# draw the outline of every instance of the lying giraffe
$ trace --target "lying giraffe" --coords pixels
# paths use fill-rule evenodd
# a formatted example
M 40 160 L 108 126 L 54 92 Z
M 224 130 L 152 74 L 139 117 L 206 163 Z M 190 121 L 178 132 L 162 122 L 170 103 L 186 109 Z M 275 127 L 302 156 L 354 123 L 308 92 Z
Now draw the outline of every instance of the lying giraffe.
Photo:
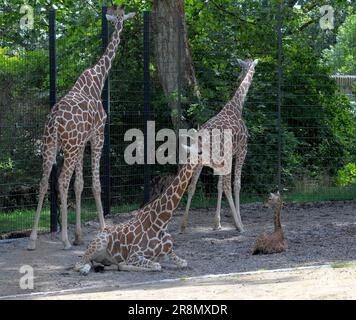
M 271 193 L 269 197 L 264 206 L 269 207 L 274 209 L 274 231 L 271 233 L 264 233 L 258 236 L 255 246 L 253 250 L 253 254 L 266 254 L 277 253 L 285 251 L 288 247 L 287 241 L 285 240 L 281 222 L 281 213 L 283 202 L 281 194 L 277 190 L 277 193 Z
M 187 262 L 176 255 L 173 249 L 173 240 L 171 235 L 167 231 L 167 226 L 172 218 L 173 214 L 179 203 L 197 166 L 202 162 L 202 154 L 205 146 L 199 143 L 199 140 L 192 137 L 190 146 L 182 145 L 185 149 L 199 155 L 194 163 L 188 159 L 188 163 L 182 166 L 178 174 L 164 192 L 158 197 L 138 211 L 132 219 L 125 223 L 107 227 L 96 235 L 94 239 L 90 242 L 84 255 L 80 261 L 76 264 L 74 269 L 85 275 L 89 273 L 93 263 L 98 263 L 102 265 L 117 265 L 119 270 L 128 271 L 157 271 L 161 270 L 160 260 L 164 260 L 177 266 L 182 268 L 187 266 Z M 218 170 L 224 163 L 206 163 L 204 164 Z M 200 148 L 201 152 L 197 152 Z

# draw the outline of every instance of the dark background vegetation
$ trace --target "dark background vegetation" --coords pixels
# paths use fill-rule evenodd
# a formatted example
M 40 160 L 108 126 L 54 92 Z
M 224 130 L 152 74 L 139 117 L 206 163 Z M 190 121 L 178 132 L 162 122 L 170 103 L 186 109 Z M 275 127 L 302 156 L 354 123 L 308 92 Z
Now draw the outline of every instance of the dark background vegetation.
M 243 171 L 242 191 L 244 202 L 259 199 L 277 188 L 277 72 L 280 67 L 283 73 L 281 114 L 282 118 L 282 181 L 286 198 L 292 200 L 331 200 L 356 198 L 356 128 L 354 96 L 343 94 L 332 75 L 356 75 L 355 48 L 355 11 L 350 0 L 329 0 L 335 11 L 335 25 L 333 30 L 322 30 L 319 25 L 320 14 L 319 9 L 325 1 L 283 1 L 283 63 L 278 66 L 277 17 L 279 0 L 261 1 L 227 0 L 201 1 L 187 0 L 171 2 L 184 4 L 187 39 L 200 93 L 198 97 L 186 87 L 182 86 L 182 121 L 190 127 L 197 127 L 219 111 L 234 92 L 239 72 L 238 58 L 260 59 L 244 110 L 244 115 L 250 135 L 248 154 Z M 0 232 L 26 228 L 32 220 L 41 168 L 41 135 L 49 109 L 48 9 L 54 6 L 57 10 L 58 97 L 62 97 L 71 87 L 82 71 L 96 61 L 101 53 L 101 1 L 63 1 L 28 0 L 35 12 L 35 29 L 24 31 L 19 28 L 21 1 L 2 1 L 4 8 L 0 12 L 0 217 Z M 125 24 L 121 42 L 111 75 L 111 183 L 113 212 L 137 208 L 143 198 L 143 166 L 127 166 L 122 156 L 128 143 L 122 139 L 126 129 L 143 127 L 143 10 L 152 10 L 152 1 L 127 1 L 128 11 L 137 11 L 139 16 Z M 155 29 L 152 27 L 151 92 L 151 119 L 156 121 L 156 130 L 175 127 L 174 119 L 175 115 L 170 103 L 175 99 L 162 89 L 162 78 L 156 65 L 157 53 L 154 49 Z M 196 206 L 215 206 L 216 178 L 209 169 L 204 169 L 194 202 Z M 90 182 L 90 155 L 86 155 L 84 209 L 88 217 L 92 217 L 94 210 L 91 199 Z M 163 175 L 176 172 L 176 166 L 153 165 L 153 175 Z M 45 227 L 48 222 L 47 210 L 42 222 Z M 167 63 L 176 64 L 175 60 L 169 58 Z

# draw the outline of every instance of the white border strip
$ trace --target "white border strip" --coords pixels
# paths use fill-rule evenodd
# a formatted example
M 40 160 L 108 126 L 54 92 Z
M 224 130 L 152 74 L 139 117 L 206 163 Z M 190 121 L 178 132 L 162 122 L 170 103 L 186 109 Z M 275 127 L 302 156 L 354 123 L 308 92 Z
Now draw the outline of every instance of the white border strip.
M 78 292 L 87 290 L 100 289 L 114 288 L 121 289 L 132 288 L 138 286 L 149 285 L 153 285 L 163 283 L 169 283 L 186 281 L 193 280 L 213 279 L 218 278 L 234 276 L 238 276 L 269 273 L 297 271 L 302 270 L 310 270 L 326 268 L 333 268 L 329 263 L 325 265 L 321 265 L 300 267 L 268 270 L 252 271 L 235 273 L 219 274 L 211 274 L 193 277 L 189 277 L 185 278 L 184 277 L 178 278 L 150 281 L 134 283 L 130 284 L 118 285 L 93 286 L 78 288 L 58 290 L 56 291 L 49 291 L 37 292 L 25 294 L 12 295 L 4 296 L 0 296 L 0 300 L 13 299 L 19 299 L 28 297 L 43 296 L 62 294 L 69 293 Z

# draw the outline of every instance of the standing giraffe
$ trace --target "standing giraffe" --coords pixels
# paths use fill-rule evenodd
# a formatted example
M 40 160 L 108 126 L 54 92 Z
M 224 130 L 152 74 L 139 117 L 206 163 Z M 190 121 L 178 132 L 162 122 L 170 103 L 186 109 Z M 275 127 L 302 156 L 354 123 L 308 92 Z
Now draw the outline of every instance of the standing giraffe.
M 90 140 L 91 148 L 92 188 L 101 229 L 104 229 L 105 225 L 101 200 L 100 170 L 100 161 L 102 149 L 104 142 L 104 131 L 107 115 L 102 105 L 101 94 L 116 54 L 116 50 L 120 42 L 120 35 L 123 29 L 123 21 L 133 17 L 135 13 L 125 15 L 123 7 L 112 6 L 107 12 L 106 18 L 113 24 L 115 29 L 111 40 L 102 56 L 96 64 L 82 73 L 71 90 L 53 107 L 48 119 L 44 131 L 42 156 L 43 154 L 43 167 L 38 204 L 35 219 L 28 246 L 28 250 L 34 250 L 36 246 L 37 232 L 39 220 L 44 198 L 47 191 L 49 175 L 56 160 L 56 156 L 59 149 L 63 149 L 64 159 L 63 166 L 58 181 L 58 185 L 61 205 L 62 223 L 62 239 L 65 249 L 71 248 L 67 232 L 67 200 L 69 184 L 73 173 L 75 170 L 75 182 L 74 186 L 76 201 L 76 227 L 74 245 L 81 244 L 81 223 L 80 219 L 81 205 L 81 195 L 83 188 L 83 155 L 86 143 Z
M 161 265 L 159 261 L 163 259 L 181 268 L 187 266 L 187 262 L 183 259 L 177 256 L 173 250 L 173 240 L 171 235 L 167 231 L 167 226 L 172 218 L 174 210 L 176 209 L 196 169 L 201 164 L 203 149 L 207 150 L 207 148 L 200 145 L 192 136 L 190 146 L 182 145 L 185 149 L 198 155 L 197 161 L 193 162 L 188 157 L 188 162 L 182 166 L 177 175 L 163 193 L 157 198 L 147 204 L 136 213 L 134 217 L 125 223 L 106 227 L 103 231 L 99 232 L 89 244 L 85 253 L 79 262 L 73 268 L 86 276 L 89 272 L 94 262 L 106 266 L 114 264 L 118 266 L 119 270 L 126 271 L 161 271 Z M 215 169 L 220 169 L 225 159 L 219 162 L 210 162 L 205 164 Z
M 241 79 L 241 83 L 231 100 L 227 103 L 221 111 L 202 126 L 202 129 L 209 130 L 227 128 L 232 130 L 233 139 L 232 156 L 235 157 L 234 186 L 234 193 L 235 201 L 233 200 L 231 186 L 231 173 L 219 176 L 218 185 L 218 194 L 217 207 L 214 222 L 214 229 L 221 229 L 220 217 L 222 194 L 224 191 L 229 203 L 233 216 L 236 227 L 242 233 L 244 230 L 240 215 L 240 200 L 241 174 L 242 168 L 247 152 L 247 145 L 248 131 L 242 118 L 242 114 L 244 103 L 249 87 L 250 87 L 258 60 L 248 60 L 244 62 L 239 60 L 242 67 Z M 196 169 L 191 182 L 188 188 L 188 199 L 181 225 L 181 233 L 187 228 L 190 205 L 196 189 L 196 185 L 202 170 L 203 165 L 199 165 Z

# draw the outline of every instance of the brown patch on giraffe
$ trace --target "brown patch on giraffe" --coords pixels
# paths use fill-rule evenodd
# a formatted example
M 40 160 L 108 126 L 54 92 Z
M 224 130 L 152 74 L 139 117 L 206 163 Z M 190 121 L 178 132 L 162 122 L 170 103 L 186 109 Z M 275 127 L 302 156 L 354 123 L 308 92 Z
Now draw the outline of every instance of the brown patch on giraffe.
M 64 112 L 63 114 L 63 118 L 67 120 L 69 120 L 73 117 L 72 116 L 69 112 Z
M 167 211 L 163 211 L 165 212 L 160 213 L 160 218 L 165 221 L 169 219 L 171 216 L 171 214 Z
M 108 244 L 108 248 L 112 248 L 111 247 L 113 243 L 113 237 L 111 234 L 109 237 Z
M 138 226 L 137 224 L 135 231 L 134 229 L 135 234 L 140 234 L 142 231 L 142 227 L 140 223 Z
M 155 251 L 155 255 L 159 257 L 162 256 L 162 242 L 160 242 Z
M 133 232 L 129 232 L 126 237 L 126 243 L 131 243 L 132 242 L 134 237 L 134 233 Z
M 165 243 L 163 246 L 163 247 L 162 251 L 167 254 L 168 253 L 170 253 L 172 249 L 172 245 L 169 243 Z
M 166 192 L 167 197 L 170 198 L 172 196 L 173 192 L 173 187 L 172 186 L 168 187 L 168 188 Z
M 124 259 L 126 259 L 128 256 L 128 250 L 127 246 L 122 246 L 121 250 L 121 254 Z
M 173 209 L 173 205 L 171 200 L 168 200 L 167 205 L 167 210 L 169 211 Z
M 154 249 L 158 243 L 159 241 L 155 239 L 151 240 L 149 242 L 149 247 L 152 249 Z
M 140 242 L 140 245 L 142 245 L 144 249 L 145 248 L 147 247 L 148 240 L 149 242 L 148 234 L 146 233 L 144 233 Z
M 67 131 L 70 131 L 74 130 L 76 126 L 74 121 L 73 120 L 69 120 L 71 121 L 68 121 L 65 127 L 66 132 Z
M 149 216 L 146 216 L 142 222 L 143 229 L 146 230 L 150 227 L 150 220 Z
M 63 132 L 61 135 L 61 139 L 66 140 L 70 137 L 69 136 L 68 132 Z

